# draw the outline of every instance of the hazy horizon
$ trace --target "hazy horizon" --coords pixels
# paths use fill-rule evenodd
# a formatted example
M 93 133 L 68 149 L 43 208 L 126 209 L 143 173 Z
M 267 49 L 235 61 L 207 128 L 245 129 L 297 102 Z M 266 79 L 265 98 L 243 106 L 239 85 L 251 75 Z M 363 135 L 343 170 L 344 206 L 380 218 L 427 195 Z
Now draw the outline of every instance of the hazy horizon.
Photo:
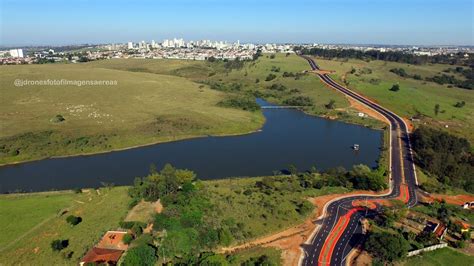
M 430 46 L 441 45 L 474 46 L 473 27 L 473 5 L 471 0 L 436 0 L 432 1 L 414 0 L 388 0 L 378 1 L 374 0 L 352 1 L 348 0 L 290 1 L 282 0 L 270 1 L 266 0 L 255 3 L 251 1 L 206 0 L 200 1 L 183 0 L 171 1 L 148 1 L 105 0 L 101 1 L 75 0 L 64 2 L 57 0 L 2 0 L 2 10 L 0 46 L 54 46 L 84 44 L 123 43 L 129 41 L 154 40 L 158 42 L 175 37 L 190 40 L 206 39 L 260 43 L 319 43 L 336 44 L 421 45 Z

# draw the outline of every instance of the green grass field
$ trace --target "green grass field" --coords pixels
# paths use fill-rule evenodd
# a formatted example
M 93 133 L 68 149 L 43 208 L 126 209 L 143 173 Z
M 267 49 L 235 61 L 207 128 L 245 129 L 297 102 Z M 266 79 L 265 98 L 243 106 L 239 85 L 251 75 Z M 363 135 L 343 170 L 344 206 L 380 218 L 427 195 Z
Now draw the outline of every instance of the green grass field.
M 2 66 L 0 80 L 0 164 L 54 156 L 99 152 L 153 143 L 199 136 L 249 133 L 259 128 L 263 122 L 263 116 L 258 112 L 251 113 L 235 109 L 216 107 L 217 103 L 226 97 L 224 93 L 210 89 L 205 86 L 177 76 L 115 70 L 111 69 L 95 68 L 86 64 L 51 64 L 43 65 Z M 35 86 L 15 87 L 12 82 L 18 78 L 31 80 L 54 79 L 85 80 L 117 80 L 118 86 Z M 62 122 L 55 122 L 54 117 L 59 114 L 66 119 Z
M 351 108 L 343 95 L 325 87 L 314 74 L 302 75 L 298 80 L 293 77 L 283 77 L 283 72 L 300 73 L 310 68 L 306 61 L 294 55 L 277 54 L 275 58 L 265 55 L 253 62 L 246 62 L 242 68 L 229 70 L 225 68 L 225 62 L 214 62 L 182 60 L 135 59 L 112 59 L 79 64 L 59 64 L 2 66 L 0 79 L 0 164 L 4 164 L 54 156 L 86 154 L 114 150 L 143 145 L 206 135 L 229 135 L 246 133 L 256 130 L 263 124 L 264 118 L 260 112 L 250 112 L 229 108 L 218 107 L 216 104 L 235 92 L 224 92 L 210 89 L 205 83 L 239 84 L 243 87 L 239 93 L 255 90 L 265 93 L 272 92 L 267 88 L 273 84 L 281 84 L 296 92 L 292 94 L 287 92 L 277 97 L 267 96 L 267 100 L 279 103 L 292 96 L 300 95 L 309 97 L 313 102 L 313 106 L 303 108 L 307 113 L 380 128 L 382 123 L 370 118 L 359 118 L 355 109 Z M 38 80 L 53 79 L 80 80 L 117 80 L 117 86 L 14 86 L 14 79 Z M 324 105 L 335 99 L 335 109 L 326 109 Z M 268 83 L 265 79 L 271 72 L 277 77 Z M 60 123 L 56 119 L 58 114 L 66 120 Z M 277 73 L 272 68 L 280 68 Z
M 420 113 L 424 118 L 414 124 L 426 124 L 439 128 L 444 128 L 450 132 L 464 137 L 473 142 L 474 138 L 473 126 L 474 122 L 474 91 L 441 85 L 431 82 L 409 78 L 403 78 L 389 71 L 394 68 L 404 68 L 409 75 L 419 74 L 422 78 L 439 75 L 442 70 L 455 66 L 445 65 L 411 65 L 393 62 L 375 61 L 366 62 L 361 60 L 348 60 L 342 61 L 317 59 L 318 64 L 324 69 L 337 71 L 333 75 L 340 81 L 345 80 L 349 87 L 371 98 L 400 115 L 409 118 Z M 400 90 L 396 93 L 389 90 L 393 84 L 400 84 Z M 453 105 L 463 100 L 467 104 L 462 108 L 457 108 Z M 434 108 L 436 104 L 440 105 L 440 113 L 435 115 Z M 352 68 L 356 69 L 355 74 L 349 74 Z M 457 78 L 462 79 L 459 75 Z
M 2 249 L 8 244 L 20 237 L 25 233 L 33 229 L 38 225 L 48 221 L 57 216 L 60 211 L 72 205 L 73 199 L 77 196 L 72 193 L 48 192 L 43 193 L 29 195 L 27 194 L 9 195 L 4 195 L 0 196 L 0 223 L 2 230 L 2 237 L 0 240 L 0 249 Z
M 245 229 L 248 233 L 247 240 L 266 235 L 285 229 L 298 224 L 304 220 L 307 216 L 299 214 L 295 209 L 295 202 L 302 200 L 307 197 L 312 197 L 330 194 L 347 192 L 347 190 L 342 188 L 326 187 L 319 190 L 315 189 L 308 189 L 298 192 L 282 191 L 278 193 L 267 194 L 255 191 L 255 183 L 260 178 L 244 178 L 240 179 L 230 179 L 206 181 L 206 188 L 210 196 L 211 203 L 215 205 L 217 213 L 224 217 L 231 218 L 243 224 Z M 243 192 L 248 189 L 254 191 L 251 195 L 247 195 Z
M 474 265 L 474 256 L 469 256 L 459 252 L 451 248 L 445 248 L 433 251 L 424 253 L 420 255 L 409 258 L 402 264 L 408 266 L 431 266 L 460 265 L 464 265 L 468 266 Z
M 32 264 L 39 265 L 75 265 L 88 249 L 97 242 L 105 231 L 118 228 L 118 222 L 126 216 L 129 198 L 126 192 L 126 187 L 117 187 L 112 189 L 100 188 L 100 195 L 94 190 L 75 195 L 71 192 L 53 192 L 22 195 L 0 195 L 0 210 L 2 214 L 0 220 L 0 228 L 2 228 L 2 234 L 0 250 L 0 265 Z M 69 239 L 69 247 L 59 252 L 53 252 L 50 246 L 51 241 L 57 239 Z M 71 214 L 82 217 L 82 222 L 72 228 L 64 219 Z M 68 212 L 61 216 L 59 210 L 67 208 Z M 64 258 L 71 252 L 71 258 Z

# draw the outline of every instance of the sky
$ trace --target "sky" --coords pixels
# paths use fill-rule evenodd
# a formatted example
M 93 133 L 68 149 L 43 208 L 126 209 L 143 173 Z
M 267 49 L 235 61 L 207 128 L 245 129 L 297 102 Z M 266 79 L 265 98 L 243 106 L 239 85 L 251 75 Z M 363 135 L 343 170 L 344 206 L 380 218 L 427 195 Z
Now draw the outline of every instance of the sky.
M 162 41 L 163 39 L 176 37 L 191 40 L 205 39 L 261 43 L 273 42 L 280 43 L 322 43 L 428 45 L 474 45 L 473 29 L 474 25 L 474 0 L 271 0 L 113 0 L 0 0 L 0 46 L 27 45 L 57 45 L 95 43 L 108 43 L 134 41 Z

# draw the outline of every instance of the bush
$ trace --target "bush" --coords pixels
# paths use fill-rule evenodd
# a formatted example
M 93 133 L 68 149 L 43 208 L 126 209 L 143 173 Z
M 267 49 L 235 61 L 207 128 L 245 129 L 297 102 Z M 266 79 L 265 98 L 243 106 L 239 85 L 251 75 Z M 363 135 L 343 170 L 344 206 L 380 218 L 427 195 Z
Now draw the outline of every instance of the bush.
M 51 120 L 55 123 L 59 123 L 65 121 L 65 118 L 60 114 L 58 114 Z
M 82 221 L 82 218 L 78 216 L 70 215 L 66 218 L 66 221 L 73 226 L 77 225 L 78 224 Z
M 134 238 L 133 237 L 131 234 L 127 233 L 126 236 L 125 234 L 122 240 L 123 243 L 128 245 L 129 244 L 133 241 Z
M 268 74 L 268 75 L 265 80 L 266 81 L 270 81 L 276 78 L 277 76 L 273 74 Z
M 394 84 L 390 89 L 390 91 L 392 91 L 396 92 L 400 90 L 400 88 L 399 84 Z
M 69 241 L 68 240 L 64 240 L 56 239 L 58 240 L 53 240 L 51 243 L 51 247 L 53 251 L 59 251 L 67 247 L 69 243 Z

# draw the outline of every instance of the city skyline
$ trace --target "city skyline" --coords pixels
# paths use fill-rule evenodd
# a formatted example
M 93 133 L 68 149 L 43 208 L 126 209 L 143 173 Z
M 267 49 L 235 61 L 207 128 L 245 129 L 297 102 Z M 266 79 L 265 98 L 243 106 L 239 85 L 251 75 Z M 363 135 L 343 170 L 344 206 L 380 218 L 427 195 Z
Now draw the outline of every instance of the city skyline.
M 75 0 L 73 6 L 55 0 L 35 1 L 26 0 L 14 1 L 2 1 L 2 12 L 0 46 L 52 45 L 64 45 L 86 43 L 96 44 L 103 43 L 126 43 L 130 41 L 171 39 L 177 37 L 192 40 L 208 39 L 258 43 L 321 43 L 401 45 L 474 45 L 472 15 L 474 9 L 470 0 L 440 1 L 395 1 L 391 0 L 381 1 L 366 0 L 355 3 L 347 0 L 327 1 L 276 1 L 244 2 L 206 0 L 198 3 L 186 0 L 174 1 L 141 1 L 138 9 L 134 2 L 120 1 L 103 1 L 97 3 L 86 0 Z

